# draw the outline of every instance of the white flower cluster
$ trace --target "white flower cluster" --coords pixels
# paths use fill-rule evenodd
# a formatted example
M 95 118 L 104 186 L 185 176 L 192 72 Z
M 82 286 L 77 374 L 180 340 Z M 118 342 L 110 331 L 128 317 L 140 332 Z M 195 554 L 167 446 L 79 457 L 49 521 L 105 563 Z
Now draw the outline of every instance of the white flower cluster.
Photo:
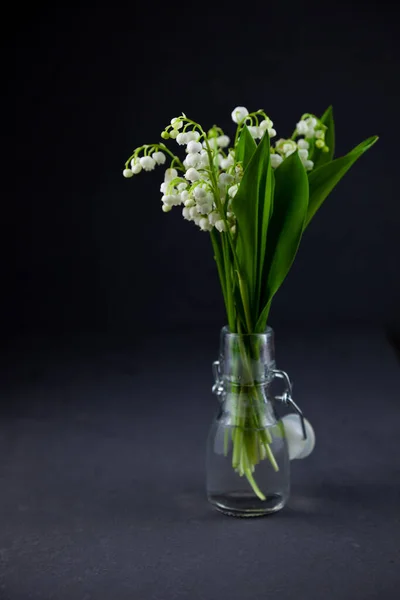
M 286 158 L 297 151 L 299 156 L 306 170 L 311 170 L 314 165 L 313 161 L 309 160 L 309 148 L 310 146 L 309 142 L 303 139 L 299 139 L 297 142 L 291 139 L 279 139 L 276 143 L 272 153 L 271 154 L 271 166 L 274 168 L 278 167 L 283 161 Z
M 326 146 L 325 139 L 325 135 L 326 127 L 312 115 L 304 115 L 302 119 L 297 123 L 296 127 L 296 131 L 297 135 L 304 135 L 305 140 L 315 140 L 315 147 L 326 152 L 330 149 Z
M 249 122 L 248 129 L 254 139 L 261 139 L 267 130 L 269 137 L 272 138 L 276 136 L 276 131 L 273 127 L 273 123 L 269 117 L 264 118 L 259 123 L 258 114 L 263 112 L 258 110 L 254 117 L 249 115 L 247 108 L 238 105 L 232 112 L 231 117 L 234 122 L 239 125 Z
M 129 178 L 134 175 L 139 174 L 142 170 L 146 171 L 150 171 L 154 170 L 155 166 L 165 164 L 166 160 L 165 154 L 161 151 L 156 151 L 151 154 L 151 156 L 147 155 L 140 157 L 136 156 L 130 160 L 130 168 L 125 168 L 123 171 L 123 177 Z
M 185 150 L 185 157 L 183 161 L 163 144 L 146 145 L 138 148 L 127 162 L 123 174 L 127 179 L 143 171 L 151 171 L 158 165 L 165 165 L 167 158 L 166 153 L 173 159 L 166 170 L 160 190 L 162 194 L 162 211 L 169 212 L 173 207 L 181 206 L 183 216 L 186 220 L 194 222 L 202 231 L 210 231 L 214 228 L 221 232 L 229 230 L 234 233 L 236 229 L 235 216 L 232 211 L 231 203 L 239 188 L 243 172 L 243 165 L 235 159 L 235 147 L 242 128 L 246 125 L 252 137 L 256 140 L 261 139 L 267 131 L 270 138 L 277 136 L 272 121 L 262 110 L 251 113 L 243 106 L 238 106 L 232 112 L 232 119 L 237 125 L 237 129 L 234 147 L 230 147 L 231 140 L 219 127 L 213 126 L 207 133 L 196 123 L 187 118 L 184 114 L 172 119 L 161 135 L 164 140 L 172 139 Z M 311 170 L 315 163 L 309 158 L 315 147 L 328 152 L 325 142 L 326 127 L 312 115 L 306 113 L 297 124 L 295 131 L 290 139 L 279 139 L 271 148 L 270 158 L 272 168 L 276 169 L 287 157 L 297 151 L 306 170 Z
M 178 133 L 175 139 L 179 146 L 185 146 L 186 156 L 182 163 L 183 171 L 182 175 L 178 175 L 177 168 L 166 169 L 164 181 L 160 189 L 162 193 L 162 208 L 164 212 L 169 212 L 173 206 L 183 206 L 182 214 L 185 219 L 194 222 L 202 231 L 210 231 L 215 227 L 219 232 L 226 231 L 228 226 L 232 231 L 235 225 L 233 212 L 223 209 L 223 215 L 218 208 L 211 173 L 213 165 L 209 161 L 218 165 L 218 178 L 217 185 L 220 208 L 225 205 L 228 191 L 228 205 L 232 196 L 231 189 L 237 178 L 226 171 L 234 166 L 234 157 L 232 152 L 227 154 L 223 153 L 223 149 L 228 147 L 230 142 L 229 137 L 214 129 L 210 131 L 207 137 L 200 135 L 199 131 L 185 127 L 184 131 Z M 180 130 L 179 121 L 173 119 L 166 131 L 171 138 L 171 131 Z M 203 142 L 199 141 L 203 137 Z

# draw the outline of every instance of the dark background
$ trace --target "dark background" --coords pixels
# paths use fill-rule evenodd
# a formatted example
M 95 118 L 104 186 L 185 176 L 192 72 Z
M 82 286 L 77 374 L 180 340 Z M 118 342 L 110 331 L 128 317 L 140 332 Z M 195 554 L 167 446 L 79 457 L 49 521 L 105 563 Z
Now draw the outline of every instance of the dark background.
M 219 327 L 225 320 L 209 239 L 181 218 L 179 209 L 165 216 L 160 209 L 161 169 L 126 182 L 121 175 L 124 162 L 136 146 L 156 140 L 171 117 L 184 112 L 208 127 L 216 122 L 229 133 L 233 129 L 229 114 L 235 105 L 245 105 L 251 110 L 263 107 L 272 118 L 280 136 L 289 135 L 296 120 L 305 110 L 320 114 L 333 103 L 337 130 L 337 155 L 344 154 L 369 135 L 380 134 L 380 142 L 360 160 L 332 194 L 305 235 L 295 266 L 273 303 L 272 324 L 313 326 L 355 323 L 393 326 L 400 321 L 399 244 L 400 205 L 396 188 L 397 150 L 396 126 L 399 97 L 397 82 L 399 52 L 397 11 L 387 2 L 341 3 L 263 3 L 235 7 L 222 3 L 194 8 L 151 2 L 127 6 L 114 5 L 70 7 L 46 4 L 25 10 L 10 25 L 16 28 L 5 56 L 15 55 L 16 63 L 6 80 L 6 95 L 16 106 L 15 121 L 4 112 L 4 129 L 10 128 L 10 145 L 16 145 L 11 167 L 5 174 L 12 188 L 4 194 L 6 248 L 2 254 L 3 306 L 1 314 L 8 335 L 29 331 L 57 333 L 68 331 L 133 332 L 173 328 Z M 2 150 L 9 159 L 8 138 Z
M 0 600 L 260 600 L 270 596 L 282 600 L 391 600 L 398 597 L 400 471 L 398 439 L 399 364 L 387 340 L 400 331 L 400 204 L 398 195 L 399 19 L 395 5 L 386 1 L 340 2 L 203 3 L 105 3 L 101 6 L 42 3 L 16 7 L 16 15 L 2 15 L 2 119 L 1 234 L 0 471 Z M 292 491 L 288 506 L 269 519 L 235 520 L 212 511 L 205 496 L 204 441 L 217 404 L 211 393 L 211 361 L 216 357 L 219 330 L 226 320 L 208 236 L 182 219 L 179 209 L 165 215 L 160 209 L 160 170 L 128 180 L 121 177 L 125 160 L 136 146 L 156 140 L 170 119 L 183 111 L 207 127 L 215 122 L 230 133 L 230 114 L 235 105 L 266 109 L 281 136 L 289 134 L 303 111 L 321 113 L 332 103 L 335 111 L 338 156 L 376 133 L 380 140 L 348 173 L 309 226 L 292 270 L 274 302 L 270 319 L 276 333 L 277 363 L 295 382 L 295 399 L 315 427 L 317 444 L 309 459 L 291 462 Z

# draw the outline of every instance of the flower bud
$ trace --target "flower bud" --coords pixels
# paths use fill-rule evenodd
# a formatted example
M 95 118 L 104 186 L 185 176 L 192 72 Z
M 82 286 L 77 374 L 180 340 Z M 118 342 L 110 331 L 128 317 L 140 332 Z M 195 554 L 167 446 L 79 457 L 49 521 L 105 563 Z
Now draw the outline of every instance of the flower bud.
M 161 138 L 166 140 L 169 139 L 170 136 L 168 132 L 167 131 L 163 131 L 161 134 Z
M 162 207 L 163 212 L 165 212 L 166 213 L 171 211 L 172 207 L 172 206 L 165 204 L 163 204 Z
M 131 178 L 134 174 L 131 169 L 124 169 L 123 172 L 123 176 L 126 178 Z
M 320 149 L 324 148 L 325 144 L 324 140 L 320 139 L 317 139 L 315 143 L 316 147 Z

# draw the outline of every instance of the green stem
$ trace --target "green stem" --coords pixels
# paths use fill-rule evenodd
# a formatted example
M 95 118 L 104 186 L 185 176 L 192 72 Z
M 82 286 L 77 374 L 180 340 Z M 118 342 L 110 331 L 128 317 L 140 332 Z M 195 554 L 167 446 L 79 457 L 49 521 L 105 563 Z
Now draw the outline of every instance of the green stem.
M 244 455 L 244 472 L 252 488 L 258 497 L 261 501 L 265 501 L 266 499 L 265 495 L 262 493 L 255 480 L 251 471 L 251 469 L 249 465 L 248 460 L 246 455 Z
M 212 244 L 214 253 L 214 257 L 217 265 L 217 269 L 219 277 L 223 295 L 224 301 L 225 306 L 229 324 L 230 306 L 228 300 L 226 285 L 226 279 L 224 271 L 224 267 L 225 259 L 222 257 L 218 239 L 217 234 L 214 229 L 210 234 Z

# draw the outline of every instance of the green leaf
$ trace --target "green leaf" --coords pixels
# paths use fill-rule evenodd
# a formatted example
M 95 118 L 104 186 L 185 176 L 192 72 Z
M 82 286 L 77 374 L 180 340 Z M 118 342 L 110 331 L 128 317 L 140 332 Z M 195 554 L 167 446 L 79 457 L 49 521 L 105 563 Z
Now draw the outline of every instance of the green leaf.
M 322 123 L 327 127 L 325 134 L 325 142 L 329 149 L 326 153 L 319 149 L 315 147 L 313 158 L 314 164 L 314 168 L 317 168 L 332 161 L 333 159 L 335 147 L 335 128 L 333 116 L 333 110 L 331 105 L 325 112 L 321 118 Z
M 247 126 L 245 125 L 242 130 L 240 134 L 235 153 L 236 161 L 242 163 L 243 170 L 245 170 L 253 155 L 256 150 L 257 145 L 250 133 Z
M 270 140 L 267 132 L 266 132 L 249 162 L 244 172 L 239 189 L 232 202 L 232 207 L 237 219 L 238 233 L 236 251 L 242 278 L 247 289 L 251 313 L 254 315 L 259 301 L 257 294 L 260 287 L 259 281 L 265 256 L 265 250 L 267 231 L 271 208 L 272 175 L 269 157 L 270 149 Z
M 305 225 L 306 227 L 329 194 L 350 168 L 358 159 L 361 155 L 374 145 L 379 136 L 372 136 L 357 146 L 349 153 L 343 157 L 334 160 L 326 164 L 311 171 L 308 176 L 310 192 L 309 193 L 309 201 L 308 212 Z
M 269 224 L 266 251 L 266 256 L 263 273 L 264 290 L 263 299 L 263 309 L 256 324 L 256 332 L 265 330 L 271 300 L 285 279 L 295 258 L 301 238 L 307 213 L 309 188 L 307 174 L 297 152 L 289 156 L 275 171 L 274 210 Z

